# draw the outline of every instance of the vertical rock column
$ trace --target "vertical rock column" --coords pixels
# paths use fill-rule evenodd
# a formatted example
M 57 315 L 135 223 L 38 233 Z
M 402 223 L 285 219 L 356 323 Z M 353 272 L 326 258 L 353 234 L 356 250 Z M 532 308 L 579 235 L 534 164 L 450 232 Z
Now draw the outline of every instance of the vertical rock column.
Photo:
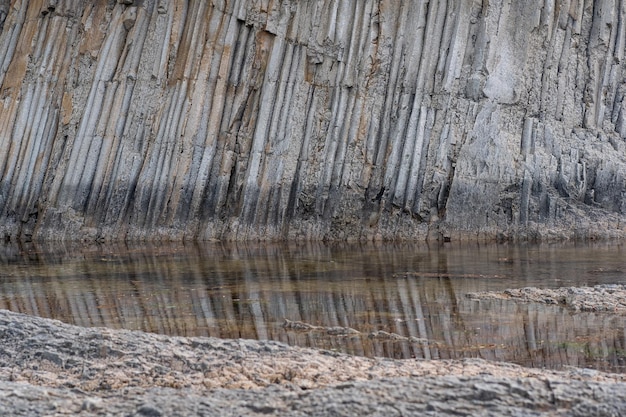
M 0 8 L 0 229 L 7 239 L 14 237 L 48 239 L 425 239 L 494 239 L 560 237 L 622 234 L 625 210 L 624 89 L 625 6 L 618 0 L 533 0 L 529 2 L 466 0 L 269 1 L 265 0 L 163 1 L 2 0 Z

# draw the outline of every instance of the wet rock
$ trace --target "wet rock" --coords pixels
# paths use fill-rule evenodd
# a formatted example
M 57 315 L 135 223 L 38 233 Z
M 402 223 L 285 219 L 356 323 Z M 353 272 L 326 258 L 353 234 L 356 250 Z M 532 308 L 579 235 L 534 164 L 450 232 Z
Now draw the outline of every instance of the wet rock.
M 328 327 L 320 326 L 316 326 L 306 323 L 299 321 L 293 321 L 285 319 L 283 326 L 283 328 L 290 330 L 301 331 L 321 331 L 333 336 L 350 335 L 357 335 L 361 333 L 357 330 L 352 328 L 339 326 L 332 326 Z
M 320 327 L 299 321 L 293 321 L 286 319 L 285 320 L 283 324 L 283 328 L 291 330 L 302 331 L 307 331 L 316 330 L 320 329 Z
M 403 336 L 395 333 L 391 333 L 379 330 L 380 331 L 374 331 L 369 333 L 368 336 L 371 339 L 378 339 L 396 341 L 407 341 L 413 343 L 426 343 L 430 342 L 426 339 L 414 337 L 413 336 L 409 337 Z
M 606 312 L 618 314 L 626 314 L 626 285 L 616 284 L 600 285 L 592 287 L 567 287 L 556 289 L 544 289 L 531 287 L 519 289 L 509 289 L 499 292 L 485 292 L 469 293 L 465 295 L 469 298 L 476 299 L 509 299 L 517 301 L 562 305 L 575 311 L 596 312 Z
M 329 327 L 325 329 L 328 335 L 356 335 L 361 333 L 357 330 L 352 328 L 347 327 L 335 326 L 333 327 Z

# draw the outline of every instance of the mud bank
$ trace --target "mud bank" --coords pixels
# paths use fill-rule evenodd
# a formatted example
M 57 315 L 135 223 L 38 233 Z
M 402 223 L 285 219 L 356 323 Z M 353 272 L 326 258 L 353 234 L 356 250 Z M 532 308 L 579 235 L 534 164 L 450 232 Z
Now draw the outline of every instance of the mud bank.
M 253 415 L 297 416 L 400 415 L 506 415 L 510 416 L 547 415 L 618 415 L 626 410 L 626 375 L 604 373 L 585 369 L 571 368 L 564 371 L 551 371 L 527 368 L 505 363 L 493 363 L 477 359 L 450 361 L 398 360 L 355 357 L 332 352 L 298 348 L 275 342 L 261 341 L 171 337 L 146 333 L 71 326 L 60 322 L 0 310 L 0 414 L 16 416 L 45 416 L 80 415 L 86 416 Z

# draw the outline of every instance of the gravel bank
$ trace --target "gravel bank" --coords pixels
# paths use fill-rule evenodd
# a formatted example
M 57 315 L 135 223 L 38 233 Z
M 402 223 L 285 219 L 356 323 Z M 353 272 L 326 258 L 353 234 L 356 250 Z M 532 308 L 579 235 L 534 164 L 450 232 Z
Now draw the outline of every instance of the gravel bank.
M 25 416 L 52 416 L 75 415 L 91 416 L 250 415 L 299 416 L 404 415 L 507 415 L 511 416 L 546 415 L 621 415 L 626 412 L 626 376 L 573 368 L 564 372 L 531 369 L 504 363 L 492 363 L 476 359 L 457 361 L 430 361 L 371 359 L 287 346 L 276 342 L 169 337 L 145 333 L 76 327 L 59 322 L 0 310 L 0 415 Z

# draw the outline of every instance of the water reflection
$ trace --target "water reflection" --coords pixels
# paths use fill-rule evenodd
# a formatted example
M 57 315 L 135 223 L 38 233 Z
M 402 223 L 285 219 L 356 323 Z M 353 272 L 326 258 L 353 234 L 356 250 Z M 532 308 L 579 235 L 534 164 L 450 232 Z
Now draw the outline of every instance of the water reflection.
M 514 362 L 529 366 L 556 368 L 572 365 L 626 373 L 626 318 L 592 313 L 572 313 L 559 307 L 491 300 L 478 302 L 464 297 L 469 292 L 528 286 L 552 287 L 624 282 L 626 263 L 621 245 L 573 246 L 416 246 L 394 245 L 366 246 L 330 246 L 319 244 L 277 246 L 195 244 L 183 246 L 108 246 L 0 247 L 0 308 L 56 319 L 83 326 L 135 329 L 172 335 L 279 340 L 294 345 L 333 349 L 359 355 L 425 359 L 475 357 Z M 359 334 L 330 334 L 322 330 L 299 331 L 282 327 L 285 319 L 326 327 L 343 327 L 359 330 Z M 369 337 L 376 330 L 396 335 L 385 339 Z

